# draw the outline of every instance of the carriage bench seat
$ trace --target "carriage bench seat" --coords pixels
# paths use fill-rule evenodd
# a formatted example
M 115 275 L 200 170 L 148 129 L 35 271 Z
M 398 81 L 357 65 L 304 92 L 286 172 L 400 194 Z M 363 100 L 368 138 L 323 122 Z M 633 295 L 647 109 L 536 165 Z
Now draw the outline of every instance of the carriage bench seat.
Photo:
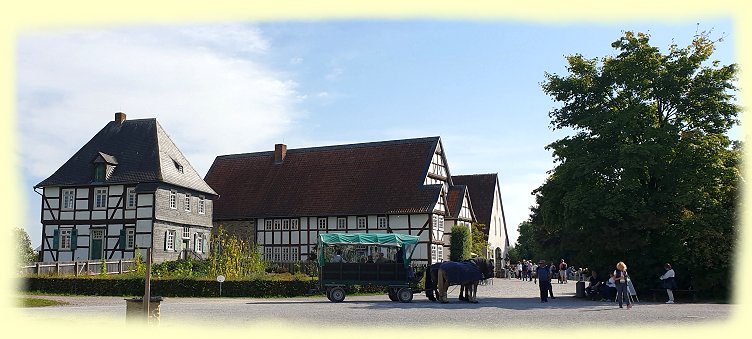
M 674 289 L 676 290 L 672 290 L 674 294 L 691 294 L 692 299 L 693 303 L 697 301 L 697 295 L 698 290 L 692 289 Z M 652 289 L 650 290 L 653 294 L 653 301 L 655 302 L 657 301 L 657 297 L 660 293 L 661 294 L 666 297 L 666 289 Z

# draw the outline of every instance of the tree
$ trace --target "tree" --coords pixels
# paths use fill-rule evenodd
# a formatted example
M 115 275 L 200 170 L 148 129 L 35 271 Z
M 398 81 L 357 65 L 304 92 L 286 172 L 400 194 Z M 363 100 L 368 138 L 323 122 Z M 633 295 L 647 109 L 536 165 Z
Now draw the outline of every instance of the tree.
M 19 264 L 22 265 L 37 261 L 37 252 L 32 248 L 30 239 L 27 233 L 24 229 L 17 227 L 13 228 L 14 237 L 16 241 L 16 252 Z
M 619 260 L 630 264 L 630 270 L 650 279 L 658 272 L 665 261 L 674 264 L 680 284 L 702 289 L 720 281 L 728 281 L 729 265 L 736 238 L 734 225 L 737 217 L 740 145 L 733 145 L 725 133 L 737 122 L 739 108 L 735 103 L 736 64 L 724 65 L 710 59 L 716 44 L 705 32 L 696 35 L 689 46 L 682 48 L 673 43 L 665 55 L 649 43 L 649 34 L 626 32 L 611 45 L 619 54 L 600 58 L 588 59 L 578 54 L 567 57 L 568 75 L 546 74 L 542 89 L 562 105 L 549 113 L 553 129 L 569 129 L 575 133 L 546 146 L 552 151 L 557 164 L 543 184 L 533 192 L 536 196 L 536 206 L 532 208 L 529 229 L 532 242 L 540 244 L 546 256 L 560 255 L 583 265 L 609 269 Z M 642 285 L 651 287 L 655 284 L 644 280 Z
M 450 240 L 450 261 L 460 261 L 465 260 L 470 258 L 471 246 L 471 238 L 469 230 L 466 226 L 458 225 L 454 225 L 451 229 L 452 234 Z
M 226 233 L 221 224 L 215 231 L 211 238 L 211 252 L 208 259 L 210 264 L 209 273 L 214 276 L 219 275 L 223 275 L 229 279 L 245 278 L 253 274 L 264 272 L 265 264 L 261 258 L 261 254 L 256 245 L 250 245 L 236 236 Z
M 487 257 L 489 244 L 486 237 L 486 232 L 484 231 L 485 225 L 481 224 L 473 223 L 472 226 L 471 239 L 472 237 L 472 252 L 477 254 L 478 256 L 486 258 Z

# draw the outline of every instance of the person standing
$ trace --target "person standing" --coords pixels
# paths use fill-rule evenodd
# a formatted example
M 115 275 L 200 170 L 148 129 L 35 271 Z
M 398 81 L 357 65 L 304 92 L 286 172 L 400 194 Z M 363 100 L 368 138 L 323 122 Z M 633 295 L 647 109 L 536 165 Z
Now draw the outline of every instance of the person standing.
M 530 269 L 529 263 L 525 260 L 523 260 L 522 267 L 522 280 L 525 281 L 528 279 L 529 275 L 529 267 Z
M 618 262 L 616 265 L 616 269 L 614 272 L 614 279 L 616 286 L 617 291 L 616 298 L 619 304 L 619 308 L 623 308 L 624 299 L 626 299 L 627 309 L 631 309 L 632 305 L 631 300 L 627 286 L 627 280 L 628 276 L 627 271 L 627 265 L 623 262 Z
M 665 303 L 669 304 L 673 304 L 674 302 L 673 289 L 676 289 L 675 273 L 670 263 L 666 263 L 664 267 L 665 272 L 660 278 L 662 281 L 663 287 L 666 289 L 669 300 Z
M 538 281 L 540 293 L 541 303 L 548 302 L 548 293 L 551 287 L 551 278 L 548 268 L 543 260 L 541 260 L 536 268 L 536 273 Z
M 564 259 L 561 259 L 561 261 L 559 265 L 559 274 L 560 276 L 559 283 L 567 283 L 567 278 L 566 274 L 567 268 L 567 264 Z

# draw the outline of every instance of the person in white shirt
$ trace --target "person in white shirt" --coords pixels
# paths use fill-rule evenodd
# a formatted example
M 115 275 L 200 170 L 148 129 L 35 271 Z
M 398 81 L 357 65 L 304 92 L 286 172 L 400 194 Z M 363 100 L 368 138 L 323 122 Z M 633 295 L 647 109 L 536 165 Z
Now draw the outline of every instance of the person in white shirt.
M 663 287 L 666 289 L 669 300 L 665 303 L 670 304 L 674 303 L 673 289 L 676 289 L 675 273 L 670 264 L 666 263 L 664 267 L 666 271 L 663 275 L 659 277 L 662 281 Z
M 343 259 L 341 250 L 338 250 L 333 258 L 331 262 L 334 263 L 344 263 L 347 262 Z
M 602 298 L 601 301 L 614 301 L 616 296 L 616 287 L 613 272 L 608 279 L 605 284 L 601 284 L 601 290 L 600 290 Z

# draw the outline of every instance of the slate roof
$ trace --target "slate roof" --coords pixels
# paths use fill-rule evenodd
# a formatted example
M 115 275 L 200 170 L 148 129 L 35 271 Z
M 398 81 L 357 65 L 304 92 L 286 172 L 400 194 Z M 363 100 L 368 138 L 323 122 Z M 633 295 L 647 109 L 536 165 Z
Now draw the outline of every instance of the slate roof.
M 213 215 L 216 220 L 238 219 L 258 217 L 316 216 L 419 213 L 431 213 L 437 201 L 442 186 L 423 184 L 430 165 L 432 156 L 440 142 L 440 137 L 423 138 L 297 149 L 288 149 L 282 163 L 274 164 L 274 151 L 217 156 L 205 179 L 221 196 L 214 204 Z
M 470 201 L 474 211 L 477 222 L 489 226 L 493 204 L 494 196 L 497 180 L 497 173 L 490 174 L 458 175 L 452 176 L 452 180 L 455 185 L 465 185 L 469 191 L 470 195 Z
M 110 164 L 115 164 L 115 168 L 104 183 L 108 184 L 165 183 L 216 196 L 216 192 L 200 177 L 157 121 L 152 119 L 142 119 L 126 120 L 121 123 L 112 120 L 78 151 L 52 175 L 34 187 L 61 186 L 75 186 L 97 184 L 92 182 L 94 170 L 94 160 L 101 157 Z M 182 173 L 177 169 L 176 164 L 182 165 Z

